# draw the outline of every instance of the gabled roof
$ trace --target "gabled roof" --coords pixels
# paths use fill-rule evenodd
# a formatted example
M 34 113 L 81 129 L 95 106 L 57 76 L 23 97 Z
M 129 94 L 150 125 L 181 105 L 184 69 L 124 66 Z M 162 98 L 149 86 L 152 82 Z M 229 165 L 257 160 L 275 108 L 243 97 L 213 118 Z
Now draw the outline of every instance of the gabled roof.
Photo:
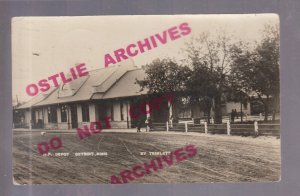
M 134 96 L 143 95 L 147 94 L 147 90 L 144 89 L 142 92 L 140 86 L 136 83 L 136 79 L 141 80 L 145 78 L 145 72 L 141 69 L 137 69 L 135 70 L 126 71 L 128 72 L 122 76 L 103 96 L 103 99 L 117 98 L 120 97 L 129 97 Z
M 89 71 L 89 75 L 79 78 L 67 84 L 62 84 L 58 87 L 51 93 L 45 97 L 40 94 L 28 102 L 17 108 L 19 109 L 24 108 L 28 108 L 34 106 L 40 106 L 56 104 L 63 103 L 83 101 L 94 99 L 107 99 L 119 97 L 126 97 L 135 96 L 143 94 L 146 94 L 146 91 L 140 92 L 140 88 L 138 84 L 135 83 L 136 79 L 142 79 L 146 76 L 143 70 L 134 66 L 133 63 L 128 63 L 124 65 L 122 63 L 121 65 L 111 66 L 107 68 L 100 69 Z
M 111 67 L 89 71 L 89 75 L 81 77 L 67 84 L 65 84 L 67 89 L 66 90 L 67 92 L 64 92 L 64 85 L 62 84 L 46 99 L 36 104 L 35 106 L 39 106 L 57 104 L 62 103 L 73 102 L 89 100 L 92 96 L 95 91 L 95 86 L 104 83 L 111 74 L 115 72 L 118 68 L 117 66 L 111 66 Z M 72 93 L 68 93 L 70 91 L 72 91 Z M 65 95 L 69 94 L 69 96 Z
M 29 108 L 33 106 L 47 98 L 49 95 L 50 94 L 55 90 L 56 90 L 55 88 L 51 88 L 47 93 L 41 93 L 31 99 L 27 102 L 15 108 L 18 109 L 24 109 Z
M 89 76 L 85 76 L 80 78 L 79 78 L 73 82 L 73 80 L 70 84 L 77 87 L 74 89 L 77 89 L 72 95 L 68 96 L 61 96 L 61 92 L 63 88 L 64 87 L 60 86 L 50 95 L 47 98 L 40 102 L 34 105 L 35 106 L 39 106 L 55 104 L 69 102 L 73 102 L 77 101 L 88 100 L 90 97 L 92 93 L 92 88 L 89 86 L 84 84 L 88 81 Z M 71 90 L 72 92 L 72 89 L 68 89 Z

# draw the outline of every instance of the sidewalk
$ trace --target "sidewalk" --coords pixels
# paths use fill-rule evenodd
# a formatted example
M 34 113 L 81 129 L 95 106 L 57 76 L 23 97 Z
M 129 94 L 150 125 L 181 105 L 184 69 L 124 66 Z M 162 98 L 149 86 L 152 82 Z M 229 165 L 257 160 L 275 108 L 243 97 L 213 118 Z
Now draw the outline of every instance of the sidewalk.
M 34 132 L 41 133 L 39 132 L 56 133 L 77 133 L 77 130 L 75 129 L 66 130 L 66 129 L 55 130 L 45 129 L 31 129 L 31 130 L 23 128 L 19 128 L 17 129 L 13 129 L 13 131 L 18 132 Z M 108 132 L 125 133 L 132 133 L 137 132 L 136 128 L 125 129 L 118 128 L 120 129 L 113 128 L 111 129 L 103 129 L 102 132 Z M 141 131 L 143 132 L 146 130 L 144 129 Z

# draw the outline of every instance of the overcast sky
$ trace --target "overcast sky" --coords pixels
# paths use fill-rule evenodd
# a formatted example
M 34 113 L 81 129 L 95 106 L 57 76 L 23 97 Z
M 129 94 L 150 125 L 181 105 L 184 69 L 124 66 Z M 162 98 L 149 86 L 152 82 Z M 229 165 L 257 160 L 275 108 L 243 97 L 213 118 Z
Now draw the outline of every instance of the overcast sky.
M 169 57 L 179 59 L 184 57 L 180 53 L 180 49 L 184 48 L 184 43 L 194 36 L 204 32 L 214 32 L 222 30 L 226 33 L 233 35 L 234 38 L 252 42 L 261 40 L 261 32 L 265 24 L 274 24 L 279 22 L 276 14 L 265 14 L 261 15 L 255 14 L 252 15 L 186 15 L 164 16 L 95 16 L 73 17 L 17 17 L 12 20 L 12 36 L 13 96 L 14 100 L 18 94 L 19 101 L 25 101 L 31 98 L 26 94 L 25 89 L 28 84 L 32 83 L 36 83 L 40 80 L 62 71 L 66 71 L 78 63 L 86 63 L 88 70 L 98 69 L 104 67 L 104 55 L 120 48 L 124 48 L 131 43 L 135 43 L 157 33 L 161 33 L 168 28 L 179 25 L 183 22 L 187 22 L 193 31 L 188 35 L 146 52 L 133 57 L 134 62 L 138 66 L 146 64 L 157 58 Z

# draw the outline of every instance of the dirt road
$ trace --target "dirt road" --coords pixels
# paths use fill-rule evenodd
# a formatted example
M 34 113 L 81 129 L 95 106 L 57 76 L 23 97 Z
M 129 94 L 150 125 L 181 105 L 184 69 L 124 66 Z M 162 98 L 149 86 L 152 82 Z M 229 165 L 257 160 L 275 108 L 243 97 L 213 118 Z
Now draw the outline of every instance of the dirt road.
M 78 183 L 82 184 L 91 183 L 97 184 L 102 183 L 110 183 L 110 176 L 116 174 L 125 169 L 130 168 L 135 165 L 150 160 L 155 157 L 148 152 L 159 152 L 172 151 L 188 144 L 192 144 L 196 146 L 198 150 L 197 156 L 168 168 L 148 175 L 130 183 L 166 183 L 175 182 L 179 183 L 202 182 L 261 182 L 278 181 L 280 178 L 280 140 L 273 137 L 261 137 L 257 138 L 236 136 L 210 135 L 195 133 L 105 133 L 94 135 L 87 139 L 81 140 L 73 133 L 68 134 L 66 133 L 47 134 L 43 137 L 38 133 L 23 132 L 21 133 L 14 132 L 13 159 L 13 169 L 15 181 L 21 184 L 71 184 Z M 53 152 L 66 152 L 70 153 L 68 157 L 42 156 L 38 153 L 36 145 L 41 142 L 50 140 L 55 135 L 61 137 L 63 144 L 63 148 Z M 79 152 L 107 152 L 108 156 L 74 156 Z M 147 152 L 147 156 L 140 155 L 140 152 Z

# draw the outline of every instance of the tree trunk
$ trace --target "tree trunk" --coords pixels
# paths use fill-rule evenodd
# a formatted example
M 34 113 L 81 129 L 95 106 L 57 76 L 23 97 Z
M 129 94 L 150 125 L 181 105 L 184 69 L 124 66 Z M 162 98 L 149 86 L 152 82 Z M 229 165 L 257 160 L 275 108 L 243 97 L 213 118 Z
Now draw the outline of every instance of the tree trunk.
M 243 122 L 243 104 L 241 100 L 240 105 L 240 110 L 241 118 L 241 122 Z
M 215 114 L 215 123 L 218 124 L 222 124 L 222 110 L 221 99 L 221 95 L 218 95 L 214 98 L 215 102 L 215 106 L 214 110 Z
M 264 105 L 264 109 L 265 113 L 264 117 L 264 121 L 267 121 L 268 120 L 269 108 L 267 103 L 265 104 Z
M 209 108 L 207 119 L 207 123 L 210 124 L 211 112 Z
M 273 104 L 272 117 L 272 121 L 275 121 L 275 117 L 278 110 L 279 104 L 279 95 L 275 95 L 273 99 Z
M 267 121 L 268 120 L 269 110 L 269 96 L 267 96 L 267 99 L 265 103 L 264 104 L 264 108 L 265 112 L 264 121 Z
M 212 99 L 209 99 L 206 103 L 205 111 L 207 114 L 207 119 L 206 119 L 208 124 L 211 124 L 211 115 L 212 103 Z

